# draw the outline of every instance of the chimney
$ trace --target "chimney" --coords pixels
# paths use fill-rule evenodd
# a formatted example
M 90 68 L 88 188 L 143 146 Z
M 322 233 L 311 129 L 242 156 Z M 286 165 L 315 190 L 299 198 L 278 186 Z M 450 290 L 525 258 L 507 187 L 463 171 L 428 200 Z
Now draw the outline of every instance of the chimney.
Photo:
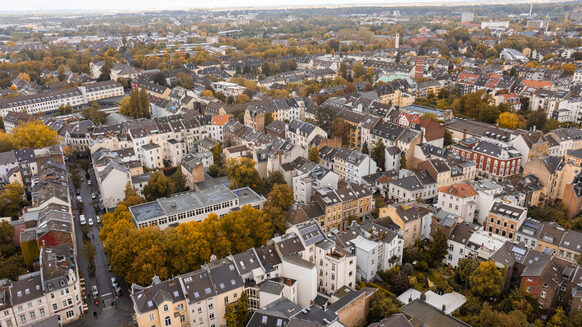
M 426 302 L 426 296 L 425 292 L 422 292 L 420 295 L 420 300 L 424 302 L 425 300 Z
M 466 139 L 467 137 L 467 130 L 468 129 L 464 128 L 463 133 L 463 139 Z
M 446 304 L 442 304 L 442 311 L 445 312 L 446 310 Z
M 287 279 L 287 285 L 290 286 L 291 286 L 291 280 L 289 279 Z

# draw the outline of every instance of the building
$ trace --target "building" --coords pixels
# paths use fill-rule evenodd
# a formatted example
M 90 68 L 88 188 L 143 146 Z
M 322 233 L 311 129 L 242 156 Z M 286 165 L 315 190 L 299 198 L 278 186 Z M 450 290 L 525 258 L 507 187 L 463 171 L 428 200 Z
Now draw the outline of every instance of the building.
M 471 138 L 460 141 L 462 142 L 453 146 L 452 150 L 455 154 L 477 163 L 476 169 L 480 174 L 491 178 L 500 179 L 519 173 L 522 159 L 521 154 L 513 146 L 509 145 L 504 146 L 500 144 L 484 140 L 480 141 Z
M 255 208 L 262 209 L 265 199 L 264 197 L 258 194 L 248 187 L 232 190 L 221 184 L 215 184 L 199 191 L 194 191 L 186 192 L 174 195 L 168 198 L 160 198 L 154 201 L 132 206 L 128 209 L 132 215 L 134 224 L 139 228 L 150 226 L 158 226 L 162 229 L 171 226 L 177 226 L 178 224 L 193 221 L 201 221 L 213 213 L 221 217 L 246 205 L 250 205 Z
M 436 205 L 439 208 L 463 218 L 467 223 L 473 223 L 476 218 L 475 212 L 477 209 L 477 203 L 479 200 L 479 195 L 471 185 L 463 183 L 459 184 L 453 184 L 453 185 L 440 188 L 438 192 L 438 197 Z
M 165 281 L 160 281 L 156 275 L 151 286 L 143 289 L 135 286 L 131 296 L 135 313 L 135 319 L 138 326 L 157 326 L 180 327 L 184 326 L 188 321 L 188 313 L 186 303 L 186 299 L 179 279 L 175 278 Z
M 379 216 L 381 218 L 390 218 L 392 222 L 398 226 L 403 236 L 404 242 L 404 247 L 413 246 L 415 239 L 421 239 L 422 227 L 425 221 L 429 221 L 432 214 L 430 210 L 413 202 L 409 203 L 397 204 L 390 204 L 380 209 Z
M 512 241 L 515 240 L 516 233 L 525 220 L 527 213 L 527 209 L 514 205 L 509 204 L 499 201 L 495 201 L 491 207 L 484 227 L 486 231 L 500 235 Z

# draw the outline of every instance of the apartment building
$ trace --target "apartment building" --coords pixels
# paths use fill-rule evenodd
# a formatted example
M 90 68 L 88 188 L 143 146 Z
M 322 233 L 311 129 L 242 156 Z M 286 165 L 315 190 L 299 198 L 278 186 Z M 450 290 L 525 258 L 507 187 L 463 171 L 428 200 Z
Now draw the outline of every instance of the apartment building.
M 402 234 L 404 242 L 404 247 L 412 246 L 415 240 L 421 238 L 423 225 L 425 225 L 425 221 L 429 221 L 429 229 L 430 227 L 430 218 L 433 212 L 427 208 L 418 205 L 414 202 L 409 203 L 395 204 L 390 204 L 380 209 L 379 216 L 381 218 L 385 218 L 389 217 L 392 221 L 392 222 L 398 226 Z
M 165 281 L 161 281 L 156 277 L 150 287 L 145 288 L 141 288 L 134 286 L 133 294 L 131 296 L 135 313 L 135 320 L 139 326 L 156 326 L 178 327 L 189 326 L 188 315 L 186 304 L 186 299 L 179 279 L 175 278 Z
M 463 183 L 459 184 L 454 184 L 450 186 L 440 188 L 438 192 L 438 197 L 436 205 L 439 208 L 463 218 L 463 220 L 469 223 L 473 223 L 476 218 L 475 212 L 477 209 L 477 203 L 479 200 L 479 195 L 471 185 Z
M 370 213 L 374 208 L 374 203 L 371 191 L 364 187 L 356 184 L 347 184 L 346 187 L 338 189 L 324 188 L 317 190 L 314 194 L 314 200 L 323 210 L 325 215 L 319 219 L 319 223 L 322 229 L 328 232 L 334 229 L 341 231 L 347 227 L 349 216 L 361 217 Z
M 495 201 L 491 207 L 485 225 L 485 230 L 491 233 L 494 233 L 513 241 L 520 226 L 522 225 L 526 218 L 527 213 L 527 209 L 511 204 L 505 203 L 501 201 Z
M 503 145 L 484 140 L 480 141 L 474 138 L 470 138 L 461 141 L 452 147 L 453 153 L 469 160 L 474 160 L 477 164 L 477 170 L 481 175 L 496 179 L 501 179 L 514 174 L 519 174 L 522 158 L 521 153 L 516 150 L 512 145 Z

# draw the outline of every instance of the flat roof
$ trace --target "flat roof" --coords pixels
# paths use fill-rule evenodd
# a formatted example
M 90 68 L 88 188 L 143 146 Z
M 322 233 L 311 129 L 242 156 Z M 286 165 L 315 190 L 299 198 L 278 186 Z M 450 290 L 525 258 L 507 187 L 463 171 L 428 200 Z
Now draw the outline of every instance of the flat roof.
M 160 217 L 165 215 L 165 214 L 160 205 L 155 201 L 151 201 L 153 202 L 149 202 L 132 206 L 129 208 L 130 212 L 136 221 L 141 222 L 149 220 L 155 218 Z
M 236 195 L 227 187 L 221 184 L 217 184 L 200 191 L 194 191 L 177 194 L 169 198 L 161 198 L 157 200 L 163 211 L 169 216 L 175 214 L 195 209 L 236 199 Z

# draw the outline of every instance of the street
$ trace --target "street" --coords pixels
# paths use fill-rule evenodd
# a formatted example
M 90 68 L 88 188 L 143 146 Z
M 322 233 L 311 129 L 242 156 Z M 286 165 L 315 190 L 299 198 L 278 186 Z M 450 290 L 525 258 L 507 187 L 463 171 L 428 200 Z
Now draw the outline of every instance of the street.
M 85 280 L 85 293 L 87 297 L 88 311 L 84 317 L 66 326 L 101 326 L 106 327 L 132 325 L 133 304 L 129 296 L 128 286 L 117 276 L 108 270 L 108 260 L 99 239 L 100 224 L 96 221 L 97 214 L 93 204 L 99 200 L 98 187 L 94 175 L 90 169 L 91 186 L 86 182 L 86 172 L 79 167 L 79 174 L 82 178 L 80 194 L 83 204 L 81 209 L 87 221 L 86 225 L 89 229 L 87 235 L 95 248 L 95 276 L 89 276 L 89 263 L 84 250 L 84 238 L 79 218 L 80 211 L 77 207 L 77 196 L 73 184 L 70 185 L 74 214 L 76 240 L 78 249 L 78 262 L 80 271 Z M 122 289 L 122 295 L 116 298 L 110 277 L 116 277 Z M 97 305 L 91 293 L 91 288 L 95 284 L 99 293 Z M 92 191 L 98 194 L 96 201 L 91 199 Z M 93 226 L 88 224 L 90 218 L 93 222 Z M 117 303 L 113 304 L 115 299 Z

